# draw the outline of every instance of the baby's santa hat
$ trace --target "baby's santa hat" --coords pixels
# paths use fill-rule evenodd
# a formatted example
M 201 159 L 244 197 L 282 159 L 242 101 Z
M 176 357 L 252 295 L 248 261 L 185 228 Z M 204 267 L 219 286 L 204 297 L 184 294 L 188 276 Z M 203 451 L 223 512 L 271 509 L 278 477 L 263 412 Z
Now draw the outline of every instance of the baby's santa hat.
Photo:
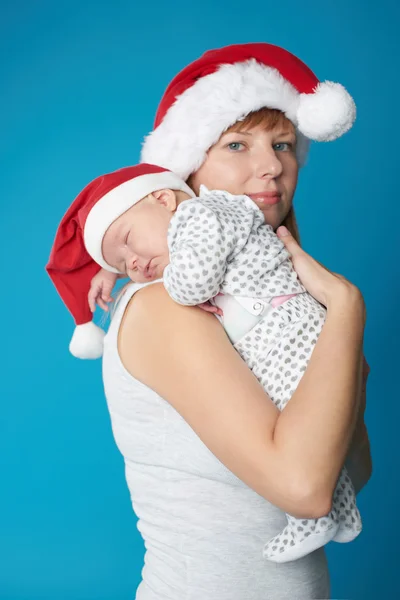
M 78 358 L 98 358 L 102 355 L 104 331 L 92 322 L 93 315 L 88 304 L 88 295 L 92 279 L 101 267 L 113 273 L 120 273 L 105 261 L 102 252 L 102 240 L 109 226 L 121 215 L 147 195 L 161 189 L 183 190 L 190 195 L 194 195 L 192 191 L 181 178 L 164 168 L 147 164 L 142 164 L 124 168 L 97 178 L 86 186 L 73 202 L 59 225 L 46 269 L 62 299 L 75 320 L 76 326 L 69 348 L 72 354 Z
M 185 68 L 171 81 L 159 105 L 155 120 L 153 132 L 148 135 L 143 146 L 141 160 L 161 165 L 172 170 L 185 179 L 202 165 L 209 149 L 229 127 L 249 114 L 264 107 L 281 110 L 295 126 L 298 134 L 297 153 L 300 165 L 305 163 L 310 140 L 329 141 L 336 139 L 350 129 L 355 119 L 356 111 L 353 99 L 341 84 L 328 81 L 320 82 L 314 74 L 299 58 L 282 48 L 266 43 L 233 45 L 209 51 Z

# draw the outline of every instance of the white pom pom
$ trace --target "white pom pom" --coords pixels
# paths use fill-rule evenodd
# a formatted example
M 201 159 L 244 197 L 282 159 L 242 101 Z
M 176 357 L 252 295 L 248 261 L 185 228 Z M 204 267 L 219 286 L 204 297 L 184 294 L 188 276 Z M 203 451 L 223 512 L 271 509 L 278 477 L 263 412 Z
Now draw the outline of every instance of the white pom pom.
M 72 355 L 78 358 L 85 359 L 96 359 L 101 357 L 103 353 L 103 341 L 105 334 L 103 330 L 92 322 L 89 322 L 84 324 L 76 326 L 74 333 L 70 342 L 69 349 Z
M 339 137 L 349 130 L 353 124 L 356 116 L 356 109 L 355 104 L 352 98 L 345 88 L 340 84 L 327 81 L 319 84 L 313 94 L 300 94 L 299 105 L 297 112 L 298 126 L 299 130 L 306 136 L 311 139 L 317 141 L 331 141 Z

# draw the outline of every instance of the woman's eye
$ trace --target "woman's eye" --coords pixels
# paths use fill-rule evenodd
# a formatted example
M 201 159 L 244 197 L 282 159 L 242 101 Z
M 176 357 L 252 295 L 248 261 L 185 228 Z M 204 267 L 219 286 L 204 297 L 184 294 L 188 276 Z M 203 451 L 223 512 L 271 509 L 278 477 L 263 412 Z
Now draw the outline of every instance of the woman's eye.
M 233 151 L 237 151 L 241 150 L 244 146 L 244 144 L 239 142 L 232 142 L 227 145 L 228 148 Z
M 288 142 L 283 142 L 275 144 L 274 145 L 274 150 L 277 151 L 288 151 L 292 150 L 292 144 Z

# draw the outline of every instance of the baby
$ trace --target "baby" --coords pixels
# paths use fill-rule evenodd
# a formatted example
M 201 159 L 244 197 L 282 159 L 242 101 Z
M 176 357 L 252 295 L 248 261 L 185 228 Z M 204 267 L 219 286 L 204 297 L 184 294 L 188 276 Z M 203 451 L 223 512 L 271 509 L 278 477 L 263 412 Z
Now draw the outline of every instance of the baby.
M 138 283 L 162 278 L 165 287 L 172 300 L 184 305 L 197 305 L 216 313 L 238 351 L 280 410 L 284 409 L 306 369 L 312 350 L 325 321 L 326 311 L 305 289 L 298 279 L 285 246 L 264 219 L 263 213 L 246 195 L 234 196 L 224 191 L 210 190 L 201 185 L 200 197 L 192 198 L 183 191 L 156 190 L 131 208 L 132 227 L 128 234 L 131 251 L 123 273 Z M 287 514 L 287 527 L 265 544 L 263 555 L 273 562 L 286 562 L 298 559 L 331 541 L 349 542 L 359 535 L 362 527 L 353 485 L 344 467 L 334 493 L 331 513 L 319 519 L 299 519 Z M 103 269 L 93 278 L 88 298 L 92 312 L 96 303 L 106 310 L 117 275 Z M 167 224 L 161 227 L 158 222 L 149 222 L 151 212 L 139 209 L 142 203 L 163 207 L 167 212 Z M 164 264 L 152 257 L 152 247 L 160 247 L 160 237 L 165 237 L 166 254 Z M 136 231 L 146 238 L 146 251 L 134 247 Z

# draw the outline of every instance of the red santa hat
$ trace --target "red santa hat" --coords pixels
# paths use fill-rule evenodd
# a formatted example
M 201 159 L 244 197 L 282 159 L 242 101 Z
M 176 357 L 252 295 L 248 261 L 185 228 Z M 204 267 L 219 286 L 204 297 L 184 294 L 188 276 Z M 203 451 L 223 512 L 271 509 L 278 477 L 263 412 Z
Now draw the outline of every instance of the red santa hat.
M 171 81 L 159 105 L 153 130 L 144 141 L 141 160 L 161 165 L 171 169 L 185 179 L 199 168 L 205 159 L 207 150 L 217 142 L 222 133 L 232 125 L 249 114 L 264 107 L 281 110 L 296 127 L 298 135 L 297 153 L 300 164 L 304 164 L 310 140 L 329 141 L 336 139 L 350 129 L 355 119 L 356 111 L 353 99 L 341 84 L 328 81 L 320 82 L 311 70 L 298 58 L 284 49 L 267 43 L 233 45 L 209 51 L 185 68 Z
M 162 189 L 182 190 L 194 197 L 193 191 L 178 176 L 164 168 L 147 164 L 143 164 L 124 168 L 97 178 L 86 186 L 73 202 L 59 225 L 46 269 L 62 299 L 75 320 L 76 326 L 69 348 L 72 354 L 79 358 L 97 358 L 102 356 L 104 331 L 92 322 L 93 316 L 88 303 L 88 294 L 92 278 L 102 267 L 111 272 L 120 273 L 105 261 L 102 252 L 102 240 L 108 228 L 117 218 L 150 193 Z

